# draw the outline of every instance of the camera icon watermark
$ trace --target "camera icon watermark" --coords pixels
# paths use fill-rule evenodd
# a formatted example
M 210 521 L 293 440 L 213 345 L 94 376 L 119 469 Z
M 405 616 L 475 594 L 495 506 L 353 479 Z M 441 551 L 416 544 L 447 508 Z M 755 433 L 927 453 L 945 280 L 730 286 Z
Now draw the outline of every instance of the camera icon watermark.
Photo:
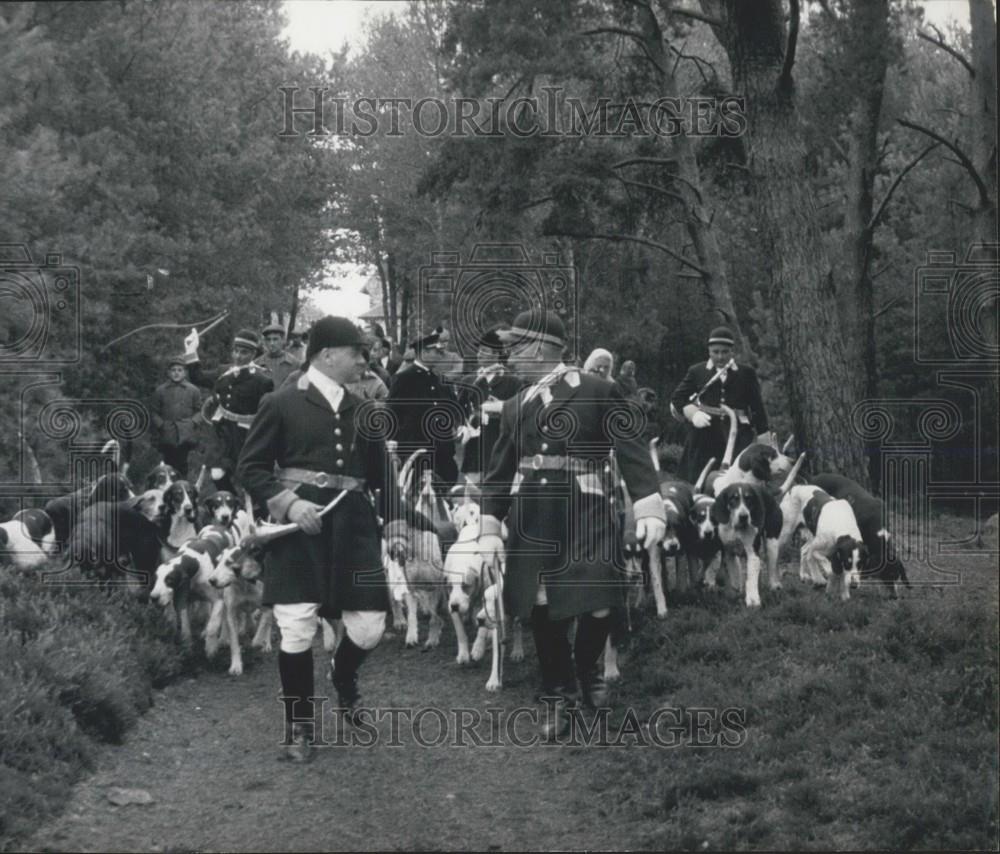
M 431 255 L 431 263 L 420 269 L 416 308 L 418 321 L 425 327 L 433 326 L 436 318 L 447 317 L 450 327 L 452 348 L 465 359 L 475 359 L 480 341 L 485 333 L 501 325 L 509 326 L 519 312 L 531 309 L 541 309 L 558 317 L 565 330 L 566 343 L 572 346 L 578 338 L 578 277 L 575 268 L 562 262 L 558 252 L 543 253 L 541 263 L 532 263 L 524 246 L 517 244 L 477 244 L 467 261 L 462 262 L 460 252 L 438 252 Z
M 997 244 L 972 245 L 961 263 L 954 252 L 928 251 L 927 264 L 916 268 L 914 282 L 914 357 L 917 364 L 964 367 L 1000 364 L 1000 350 L 996 336 L 996 315 L 1000 291 L 1000 265 Z
M 81 358 L 80 272 L 79 268 L 62 264 L 62 255 L 46 254 L 44 264 L 36 264 L 25 244 L 0 244 L 0 313 L 6 334 L 0 338 L 0 365 L 23 366 L 26 362 L 36 366 L 76 363 Z

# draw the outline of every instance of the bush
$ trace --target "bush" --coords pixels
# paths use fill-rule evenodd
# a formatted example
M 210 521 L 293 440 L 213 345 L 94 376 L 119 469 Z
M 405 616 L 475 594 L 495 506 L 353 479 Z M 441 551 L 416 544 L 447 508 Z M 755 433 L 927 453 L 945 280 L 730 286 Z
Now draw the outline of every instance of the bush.
M 89 768 L 98 743 L 120 743 L 126 732 L 152 703 L 152 687 L 165 684 L 189 668 L 160 609 L 137 602 L 127 592 L 89 587 L 72 588 L 45 578 L 41 573 L 20 573 L 0 566 L 0 850 L 7 850 L 11 839 L 37 825 L 38 819 L 62 805 L 69 787 Z

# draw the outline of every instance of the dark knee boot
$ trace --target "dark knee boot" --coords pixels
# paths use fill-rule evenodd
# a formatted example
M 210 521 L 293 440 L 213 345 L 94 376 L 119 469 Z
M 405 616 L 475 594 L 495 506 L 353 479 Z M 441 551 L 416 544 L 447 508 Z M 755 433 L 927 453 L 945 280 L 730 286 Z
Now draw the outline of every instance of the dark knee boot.
M 600 708 L 608 705 L 608 690 L 603 676 L 598 669 L 598 660 L 605 647 L 609 632 L 611 621 L 610 617 L 597 618 L 590 614 L 584 614 L 579 618 L 575 643 L 576 674 L 580 682 L 583 704 L 590 708 Z
M 544 627 L 543 636 L 543 644 L 548 656 L 549 675 L 552 690 L 546 690 L 545 706 L 542 724 L 542 735 L 548 739 L 557 738 L 567 733 L 570 728 L 571 718 L 576 706 L 576 682 L 573 665 L 572 650 L 568 636 L 571 619 L 555 620 L 548 619 Z
M 548 641 L 549 626 L 548 605 L 535 605 L 532 611 L 531 620 L 532 633 L 538 658 L 542 684 L 542 693 L 537 699 L 543 695 L 553 695 L 557 687 L 557 680 L 555 674 L 551 645 Z
M 285 755 L 291 761 L 301 763 L 310 761 L 313 757 L 315 726 L 314 704 L 312 698 L 314 694 L 313 658 L 311 649 L 300 653 L 279 652 L 279 670 L 285 714 Z
M 346 632 L 337 649 L 332 662 L 332 682 L 337 692 L 339 708 L 343 711 L 346 720 L 353 725 L 357 713 L 360 696 L 358 685 L 358 670 L 369 652 L 357 646 Z

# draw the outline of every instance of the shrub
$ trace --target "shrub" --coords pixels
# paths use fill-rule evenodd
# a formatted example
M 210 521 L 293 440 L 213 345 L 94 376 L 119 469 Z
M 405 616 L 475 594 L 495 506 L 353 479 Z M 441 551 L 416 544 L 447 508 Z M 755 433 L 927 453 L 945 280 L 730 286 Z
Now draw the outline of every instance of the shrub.
M 98 743 L 120 743 L 139 715 L 152 704 L 152 687 L 163 685 L 190 667 L 192 661 L 184 659 L 160 610 L 138 602 L 123 591 L 67 586 L 63 577 L 57 584 L 40 573 L 20 573 L 0 566 L 0 850 L 7 850 L 11 839 L 35 826 L 39 818 L 61 807 L 70 786 L 90 767 Z

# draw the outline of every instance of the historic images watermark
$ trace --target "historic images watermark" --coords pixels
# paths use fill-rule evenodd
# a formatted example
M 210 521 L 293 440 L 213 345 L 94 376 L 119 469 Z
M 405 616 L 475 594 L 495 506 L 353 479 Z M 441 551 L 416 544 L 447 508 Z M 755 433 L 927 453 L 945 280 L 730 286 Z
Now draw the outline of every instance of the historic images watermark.
M 608 708 L 586 713 L 578 709 L 570 710 L 568 724 L 557 737 L 542 735 L 543 725 L 553 725 L 557 712 L 557 698 L 544 698 L 538 706 L 440 708 L 435 706 L 360 708 L 355 715 L 355 724 L 347 724 L 335 708 L 327 715 L 329 697 L 319 696 L 311 698 L 315 706 L 315 745 L 319 747 L 415 747 L 426 748 L 502 747 L 531 748 L 539 746 L 646 747 L 663 749 L 694 748 L 736 749 L 744 746 L 748 739 L 746 709 L 738 707 L 685 707 L 661 706 L 648 713 L 641 713 L 629 706 L 615 719 Z M 281 702 L 294 704 L 293 698 L 282 697 Z
M 540 95 L 513 98 L 361 97 L 351 99 L 328 95 L 329 87 L 316 86 L 305 88 L 288 86 L 279 88 L 282 113 L 281 137 L 312 136 L 367 137 L 383 134 L 389 137 L 401 137 L 411 131 L 426 137 L 578 137 L 619 138 L 638 136 L 670 138 L 680 135 L 704 137 L 740 137 L 748 130 L 744 98 L 733 95 L 682 98 L 666 97 L 650 101 L 630 97 L 620 101 L 605 97 L 589 99 L 566 95 L 562 87 L 542 87 Z

